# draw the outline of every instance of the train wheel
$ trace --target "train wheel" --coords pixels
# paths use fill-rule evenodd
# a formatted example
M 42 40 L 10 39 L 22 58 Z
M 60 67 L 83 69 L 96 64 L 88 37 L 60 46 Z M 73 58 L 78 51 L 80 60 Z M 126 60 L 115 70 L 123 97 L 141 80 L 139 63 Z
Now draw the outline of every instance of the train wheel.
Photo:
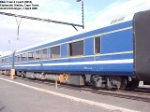
M 23 72 L 21 72 L 21 78 L 25 78 L 25 73 Z

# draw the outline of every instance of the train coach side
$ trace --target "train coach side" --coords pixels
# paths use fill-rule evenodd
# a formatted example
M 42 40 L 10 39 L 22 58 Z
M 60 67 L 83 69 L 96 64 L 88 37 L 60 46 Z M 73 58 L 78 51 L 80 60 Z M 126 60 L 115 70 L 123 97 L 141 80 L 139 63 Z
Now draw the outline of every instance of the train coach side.
M 91 83 L 95 86 L 100 87 L 107 85 L 111 88 L 107 83 L 112 83 L 112 87 L 116 87 L 118 88 L 121 86 L 122 78 L 126 78 L 136 76 L 133 72 L 133 44 L 132 25 L 132 21 L 122 23 L 113 25 L 103 28 L 98 29 L 72 36 L 67 38 L 52 42 L 47 43 L 16 52 L 15 57 L 15 68 L 18 74 L 23 75 L 27 77 L 34 78 L 42 78 L 57 79 L 62 73 L 65 78 L 65 83 L 73 84 L 78 85 L 84 85 L 85 81 Z M 100 79 L 96 82 L 94 82 L 95 79 Z M 104 84 L 100 83 L 104 81 Z
M 9 74 L 10 72 L 10 70 L 13 66 L 13 61 L 14 57 L 13 59 L 13 53 L 10 53 L 10 54 L 2 56 L 0 56 L 0 70 L 1 74 Z

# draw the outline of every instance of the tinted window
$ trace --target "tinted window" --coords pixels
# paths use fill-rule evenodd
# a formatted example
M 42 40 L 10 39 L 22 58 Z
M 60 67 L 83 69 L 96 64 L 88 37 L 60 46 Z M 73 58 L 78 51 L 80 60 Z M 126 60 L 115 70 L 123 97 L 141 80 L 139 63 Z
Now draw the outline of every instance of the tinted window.
M 100 37 L 96 37 L 95 40 L 95 53 L 100 53 Z
M 36 60 L 40 60 L 41 58 L 41 52 L 40 51 L 36 51 L 35 54 L 35 58 Z
M 9 59 L 7 58 L 5 58 L 5 63 L 9 63 Z
M 4 59 L 2 59 L 2 63 L 4 63 Z
M 28 55 L 28 61 L 33 61 L 34 59 L 34 52 L 29 52 Z
M 20 62 L 20 55 L 17 55 L 16 58 L 16 62 Z
M 20 59 L 21 57 L 21 61 L 26 61 L 26 57 L 27 59 L 26 54 L 21 54 Z
M 7 59 L 5 57 L 4 62 L 5 63 L 7 63 Z
M 47 49 L 43 49 L 42 52 L 42 58 L 43 60 L 47 59 Z
M 4 58 L 6 59 L 2 59 L 2 63 L 9 63 L 9 58 Z
M 50 58 L 60 58 L 60 46 L 58 46 L 50 48 Z
M 72 43 L 69 44 L 69 56 L 72 56 L 83 55 L 84 47 L 83 48 L 84 44 L 84 41 L 82 41 L 84 40 Z
M 2 64 L 2 59 L 0 59 L 0 64 Z

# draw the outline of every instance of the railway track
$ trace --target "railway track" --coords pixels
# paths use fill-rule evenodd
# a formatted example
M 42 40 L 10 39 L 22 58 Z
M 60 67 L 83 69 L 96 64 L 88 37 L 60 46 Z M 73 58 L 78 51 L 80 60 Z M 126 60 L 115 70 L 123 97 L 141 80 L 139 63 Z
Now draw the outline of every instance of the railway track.
M 118 90 L 112 89 L 114 90 L 109 90 L 103 89 L 93 88 L 90 86 L 76 86 L 59 83 L 58 84 L 58 88 L 62 88 L 69 89 L 82 92 L 86 92 L 94 94 L 98 94 L 103 95 L 116 97 L 121 98 L 133 100 L 139 101 L 146 102 L 150 103 L 150 89 L 148 89 L 138 88 L 133 91 L 125 90 Z M 52 81 L 40 80 L 35 80 L 26 78 L 22 78 L 17 76 L 14 77 L 17 79 L 18 79 L 26 81 L 30 81 L 41 84 L 49 85 L 53 86 L 56 84 Z
M 67 85 L 60 85 L 61 87 L 71 89 L 78 91 L 90 92 L 91 93 L 104 95 L 116 97 L 121 98 L 134 100 L 139 101 L 146 102 L 150 103 L 150 93 L 139 92 L 141 90 L 138 90 L 138 92 L 135 91 L 118 90 L 109 90 L 99 89 L 88 87 L 90 88 L 80 87 L 80 88 L 72 86 L 71 87 Z

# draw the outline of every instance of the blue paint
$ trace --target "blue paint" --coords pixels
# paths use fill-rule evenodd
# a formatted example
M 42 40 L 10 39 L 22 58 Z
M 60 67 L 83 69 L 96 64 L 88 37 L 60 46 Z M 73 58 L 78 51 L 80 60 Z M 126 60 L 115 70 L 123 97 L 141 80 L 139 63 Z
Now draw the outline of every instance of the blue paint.
M 102 36 L 101 37 L 101 52 L 102 54 L 105 53 L 122 52 L 123 51 L 132 51 L 133 49 L 133 40 L 132 36 L 133 36 L 131 28 L 130 30 L 127 30 L 123 31 L 110 34 Z
M 94 65 L 89 62 L 88 64 L 72 65 L 62 65 L 44 66 L 44 64 L 63 63 L 85 62 L 92 61 L 96 61 L 94 62 L 101 61 L 116 60 L 133 59 L 133 53 L 121 54 L 116 54 L 104 55 L 106 54 L 120 52 L 132 51 L 133 49 L 133 38 L 132 29 L 121 31 L 116 32 L 100 36 L 100 51 L 101 49 L 100 55 L 94 55 L 94 36 L 100 34 L 129 27 L 133 26 L 132 25 L 132 21 L 128 21 L 130 22 L 126 22 L 117 24 L 102 28 L 91 31 L 76 35 L 63 39 L 59 40 L 49 43 L 25 50 L 17 52 L 16 55 L 26 52 L 26 56 L 28 56 L 28 52 L 32 51 L 31 50 L 35 51 L 38 49 L 42 49 L 46 47 L 48 48 L 47 60 L 40 60 L 36 61 L 36 60 L 28 62 L 28 60 L 26 57 L 25 61 L 27 62 L 16 62 L 15 65 L 37 64 L 39 64 L 39 66 L 15 66 L 16 71 L 17 70 L 24 71 L 36 71 L 34 72 L 40 71 L 40 72 L 44 71 L 58 73 L 70 73 L 87 74 L 92 73 L 90 74 L 110 75 L 131 76 L 135 75 L 133 73 L 134 69 L 133 67 L 133 63 L 119 63 L 99 64 L 94 64 Z M 68 56 L 68 44 L 65 42 L 73 41 L 77 39 L 81 39 L 84 38 L 84 54 L 82 57 L 74 58 Z M 60 49 L 60 59 L 53 60 L 49 58 L 50 56 L 50 46 L 56 45 L 57 44 L 61 44 Z M 11 67 L 12 66 L 6 67 L 1 67 L 4 65 L 9 65 L 7 64 L 1 64 L 0 67 L 2 69 L 10 69 Z M 85 37 L 89 37 L 90 38 L 85 38 Z M 12 61 L 11 58 L 10 61 Z
M 76 35 L 63 39 L 59 40 L 49 43 L 36 47 L 32 48 L 27 49 L 29 50 L 24 50 L 19 52 L 15 52 L 18 53 L 27 52 L 32 50 L 39 49 L 46 47 L 51 46 L 62 43 L 71 41 L 72 40 L 80 39 L 86 37 L 95 35 L 103 33 L 112 31 L 128 27 L 132 26 L 132 21 L 127 21 L 129 22 L 125 22 L 113 25 L 98 29 L 91 31 Z
M 84 40 L 84 53 L 85 57 L 87 55 L 93 55 L 94 53 L 94 38 L 88 38 Z M 87 46 L 88 46 L 88 47 L 87 48 Z
M 61 58 L 65 58 L 68 57 L 68 51 L 67 53 L 68 50 L 67 49 L 68 45 L 66 44 L 62 44 L 61 47 Z M 62 51 L 63 51 L 63 52 L 62 53 Z

